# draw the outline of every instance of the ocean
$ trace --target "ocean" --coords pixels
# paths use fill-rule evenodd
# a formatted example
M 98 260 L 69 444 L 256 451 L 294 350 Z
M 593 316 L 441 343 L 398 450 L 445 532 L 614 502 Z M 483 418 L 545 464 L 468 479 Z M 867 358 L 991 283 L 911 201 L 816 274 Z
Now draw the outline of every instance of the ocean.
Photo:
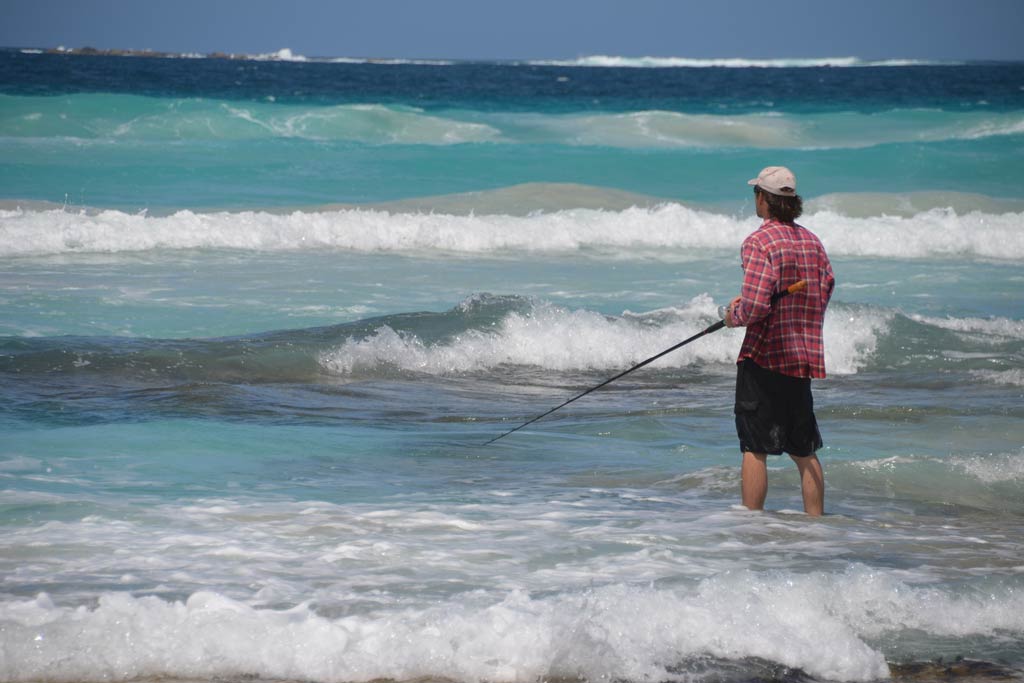
M 6 48 L 0 61 L 0 681 L 592 682 L 783 683 L 1024 680 L 1024 64 L 831 59 L 778 61 L 588 58 L 563 61 L 486 62 L 310 59 L 287 52 L 247 59 L 89 55 Z M 788 458 L 771 458 L 766 512 L 739 506 L 739 452 L 731 411 L 740 329 L 713 333 L 497 441 L 484 443 L 712 324 L 740 285 L 739 244 L 758 224 L 747 180 L 768 164 L 793 168 L 806 204 L 802 223 L 820 235 L 838 280 L 825 325 L 827 379 L 814 381 L 826 484 L 826 516 L 803 515 L 796 469 Z

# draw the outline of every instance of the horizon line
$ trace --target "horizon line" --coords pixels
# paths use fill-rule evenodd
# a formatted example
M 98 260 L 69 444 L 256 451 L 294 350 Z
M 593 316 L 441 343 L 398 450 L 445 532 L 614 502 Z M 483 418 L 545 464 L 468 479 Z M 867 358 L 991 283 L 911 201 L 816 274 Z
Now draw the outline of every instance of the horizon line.
M 896 57 L 870 59 L 852 56 L 788 57 L 699 57 L 643 55 L 639 56 L 592 54 L 568 58 L 523 57 L 517 58 L 450 57 L 338 56 L 323 55 L 309 56 L 294 52 L 289 48 L 263 53 L 200 52 L 126 48 L 97 48 L 90 46 L 68 48 L 62 45 L 54 47 L 22 46 L 4 46 L 0 49 L 30 54 L 198 59 L 223 59 L 245 61 L 265 61 L 299 63 L 357 63 L 392 65 L 451 65 L 463 63 L 486 63 L 574 68 L 821 68 L 829 67 L 844 68 L 918 66 L 952 66 L 989 63 L 1020 64 L 1023 60 L 981 58 L 975 59 L 943 59 Z

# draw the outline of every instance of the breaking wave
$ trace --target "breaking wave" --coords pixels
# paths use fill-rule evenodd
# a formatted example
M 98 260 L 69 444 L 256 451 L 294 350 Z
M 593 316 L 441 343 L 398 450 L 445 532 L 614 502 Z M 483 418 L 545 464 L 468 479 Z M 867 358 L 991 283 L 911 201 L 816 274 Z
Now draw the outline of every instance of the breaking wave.
M 715 58 L 653 57 L 655 56 L 634 57 L 599 55 L 592 55 L 570 60 L 533 60 L 529 64 L 576 67 L 655 68 L 805 68 L 828 67 L 898 67 L 928 65 L 949 65 L 957 62 L 941 62 L 907 59 L 869 60 L 851 57 L 791 58 L 771 59 Z
M 279 214 L 260 211 L 201 213 L 183 210 L 164 217 L 108 210 L 100 212 L 20 209 L 0 210 L 0 256 L 190 249 L 235 249 L 257 251 L 333 249 L 363 252 L 487 255 L 510 253 L 555 254 L 577 253 L 602 258 L 655 258 L 671 260 L 691 257 L 695 250 L 721 249 L 734 250 L 757 225 L 756 220 L 692 209 L 676 203 L 652 207 L 610 211 L 577 209 L 523 216 L 401 213 L 356 208 Z M 820 236 L 831 256 L 863 256 L 890 259 L 958 257 L 1016 261 L 1024 257 L 1024 213 L 991 214 L 974 211 L 962 214 L 950 209 L 933 209 L 910 216 L 882 216 L 855 218 L 828 211 L 815 212 L 802 220 Z
M 753 659 L 780 664 L 820 680 L 871 681 L 889 678 L 884 638 L 910 630 L 950 637 L 1024 632 L 1022 595 L 1008 588 L 993 594 L 959 594 L 904 583 L 895 574 L 855 566 L 842 573 L 777 574 L 740 571 L 706 579 L 693 586 L 675 589 L 614 585 L 578 592 L 535 597 L 518 589 L 502 597 L 478 594 L 456 603 L 385 609 L 339 617 L 321 616 L 308 603 L 285 609 L 261 609 L 213 592 L 197 592 L 181 602 L 109 592 L 94 607 L 62 607 L 45 594 L 31 600 L 4 602 L 0 610 L 8 650 L 0 674 L 7 681 L 138 680 L 164 677 L 210 679 L 240 676 L 283 680 L 348 681 L 439 679 L 507 683 L 545 679 L 690 681 L 711 678 L 727 663 Z M 746 625 L 756 621 L 760 638 L 751 638 Z M 741 613 L 743 620 L 721 617 Z
M 367 336 L 350 339 L 338 347 L 319 354 L 319 362 L 329 372 L 340 375 L 365 375 L 389 368 L 401 371 L 437 375 L 488 371 L 504 366 L 532 366 L 559 372 L 598 370 L 608 372 L 625 369 L 671 346 L 716 321 L 716 307 L 711 298 L 705 295 L 694 298 L 685 307 L 612 317 L 585 310 L 572 311 L 543 303 L 524 311 L 511 311 L 493 325 L 469 328 L 448 339 L 427 342 L 413 332 L 401 332 L 384 323 Z M 870 360 L 880 336 L 886 332 L 890 313 L 848 309 L 837 306 L 830 309 L 825 328 L 826 366 L 829 373 L 854 374 Z M 677 368 L 708 364 L 731 364 L 735 359 L 743 332 L 725 329 L 713 338 L 705 337 L 657 361 L 650 367 Z M 463 306 L 487 305 L 486 300 L 470 299 Z

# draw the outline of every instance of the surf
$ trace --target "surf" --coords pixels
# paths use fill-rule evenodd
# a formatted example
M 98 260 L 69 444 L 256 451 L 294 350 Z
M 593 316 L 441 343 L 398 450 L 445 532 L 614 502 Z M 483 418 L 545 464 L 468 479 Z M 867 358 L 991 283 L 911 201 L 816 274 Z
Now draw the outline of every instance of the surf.
M 717 321 L 717 304 L 706 292 L 677 307 L 612 315 L 582 308 L 575 309 L 520 295 L 474 294 L 447 311 L 420 311 L 377 316 L 329 326 L 271 331 L 218 339 L 146 339 L 95 337 L 0 338 L 0 371 L 22 375 L 55 373 L 75 377 L 93 376 L 151 381 L 323 381 L 333 376 L 359 379 L 466 375 L 484 377 L 516 367 L 574 376 L 580 373 L 609 373 L 627 368 Z M 1021 322 L 1004 318 L 934 318 L 920 315 L 906 316 L 885 307 L 844 304 L 838 300 L 830 307 L 825 320 L 826 366 L 830 374 L 853 375 L 899 362 L 908 370 L 961 367 L 983 378 L 995 362 L 1021 353 L 1024 334 Z M 704 369 L 711 366 L 725 373 L 735 360 L 742 331 L 722 330 L 652 364 L 650 374 L 669 369 Z M 996 384 L 1004 380 L 998 372 L 989 378 Z
M 260 211 L 218 212 L 179 211 L 162 217 L 108 210 L 95 212 L 55 210 L 0 209 L 0 254 L 5 257 L 56 254 L 140 252 L 157 250 L 220 249 L 266 252 L 330 249 L 367 253 L 393 252 L 415 254 L 499 256 L 510 254 L 576 254 L 592 258 L 649 258 L 686 260 L 696 250 L 734 249 L 757 226 L 756 220 L 666 203 L 658 206 L 611 211 L 579 209 L 523 216 L 402 213 L 360 208 L 285 213 Z M 801 219 L 819 235 L 831 255 L 893 259 L 966 258 L 1001 261 L 1024 259 L 1024 213 L 988 214 L 935 208 L 909 216 L 850 217 L 824 209 Z
M 804 68 L 897 67 L 918 66 L 955 65 L 961 62 L 950 62 L 908 59 L 866 60 L 854 56 L 838 57 L 761 59 L 738 58 L 708 58 L 660 57 L 651 56 L 641 57 L 631 57 L 607 55 L 591 55 L 569 60 L 534 60 L 526 63 L 538 65 L 601 68 L 733 68 L 737 69 L 760 68 L 778 68 L 783 69 Z
M 47 595 L 0 604 L 8 644 L 13 644 L 0 672 L 7 680 L 46 680 L 255 677 L 288 680 L 412 681 L 430 678 L 507 683 L 544 678 L 589 680 L 611 675 L 620 680 L 697 680 L 731 671 L 756 668 L 758 660 L 784 666 L 813 680 L 876 681 L 891 676 L 886 656 L 905 662 L 900 645 L 887 640 L 906 630 L 958 639 L 1021 631 L 1023 605 L 1010 588 L 994 588 L 990 597 L 973 590 L 968 596 L 906 582 L 895 572 L 856 566 L 844 571 L 810 575 L 742 570 L 672 588 L 614 585 L 537 596 L 523 590 L 481 592 L 458 601 L 379 609 L 373 614 L 324 616 L 307 602 L 290 608 L 260 608 L 212 591 L 196 592 L 178 601 L 107 592 L 93 606 L 63 607 Z M 754 639 L 725 614 L 745 614 L 756 620 L 767 637 Z

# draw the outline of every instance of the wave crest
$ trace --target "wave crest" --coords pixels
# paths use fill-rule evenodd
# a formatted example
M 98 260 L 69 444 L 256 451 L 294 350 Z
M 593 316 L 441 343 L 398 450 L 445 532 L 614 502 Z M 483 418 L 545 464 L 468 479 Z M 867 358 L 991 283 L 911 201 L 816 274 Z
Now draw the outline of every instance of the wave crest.
M 523 216 L 402 213 L 357 209 L 280 214 L 254 211 L 205 213 L 183 211 L 160 217 L 111 211 L 73 213 L 62 210 L 0 210 L 0 256 L 142 251 L 166 249 L 238 249 L 256 251 L 335 249 L 362 252 L 391 252 L 489 255 L 513 252 L 547 254 L 581 253 L 599 258 L 656 258 L 669 260 L 690 258 L 695 250 L 718 249 L 734 250 L 757 225 L 754 220 L 692 209 L 678 204 L 665 204 L 651 208 L 632 208 L 621 211 L 569 210 Z M 865 256 L 885 259 L 955 257 L 1018 260 L 1024 257 L 1024 213 L 988 214 L 974 211 L 961 216 L 951 209 L 933 209 L 910 217 L 888 216 L 854 218 L 828 211 L 815 212 L 802 221 L 820 236 L 831 256 Z
M 471 594 L 457 603 L 377 609 L 374 614 L 353 613 L 337 619 L 319 615 L 306 603 L 287 609 L 258 609 L 245 602 L 211 592 L 197 592 L 181 603 L 120 593 L 105 594 L 94 607 L 61 607 L 45 594 L 33 600 L 0 603 L 0 615 L 10 647 L 0 672 L 5 680 L 129 680 L 167 677 L 184 678 L 254 677 L 288 680 L 486 680 L 498 683 L 543 679 L 696 680 L 753 659 L 781 664 L 821 680 L 874 681 L 889 678 L 890 669 L 882 653 L 870 644 L 888 635 L 916 631 L 957 638 L 998 632 L 1019 633 L 1024 626 L 1022 596 L 1008 587 L 963 594 L 905 583 L 894 573 L 855 566 L 841 573 L 784 573 L 730 572 L 677 588 L 606 585 L 575 593 L 533 596 L 522 590 Z M 755 620 L 763 637 L 752 638 L 736 619 L 722 619 L 723 614 L 745 614 L 744 623 Z
M 791 58 L 765 59 L 736 58 L 705 58 L 659 57 L 652 56 L 636 57 L 601 55 L 591 55 L 569 60 L 534 60 L 527 63 L 544 66 L 626 68 L 807 68 L 830 67 L 897 67 L 927 65 L 950 65 L 958 62 L 942 62 L 908 59 L 869 60 L 851 57 Z
M 453 337 L 427 343 L 413 332 L 400 332 L 385 323 L 368 336 L 345 341 L 340 347 L 319 354 L 319 363 L 328 372 L 342 376 L 373 374 L 392 370 L 433 375 L 447 375 L 487 371 L 504 366 L 529 366 L 557 372 L 591 371 L 612 372 L 624 370 L 672 346 L 716 321 L 716 305 L 710 296 L 700 295 L 681 307 L 613 317 L 586 310 L 571 311 L 551 304 L 539 304 L 528 312 L 511 311 L 492 326 L 465 329 Z M 865 365 L 875 351 L 878 337 L 886 332 L 891 315 L 836 306 L 830 308 L 825 325 L 826 367 L 830 373 L 854 374 Z M 741 330 L 723 330 L 713 337 L 704 337 L 649 365 L 653 369 L 713 364 L 728 365 L 735 361 L 742 336 Z

